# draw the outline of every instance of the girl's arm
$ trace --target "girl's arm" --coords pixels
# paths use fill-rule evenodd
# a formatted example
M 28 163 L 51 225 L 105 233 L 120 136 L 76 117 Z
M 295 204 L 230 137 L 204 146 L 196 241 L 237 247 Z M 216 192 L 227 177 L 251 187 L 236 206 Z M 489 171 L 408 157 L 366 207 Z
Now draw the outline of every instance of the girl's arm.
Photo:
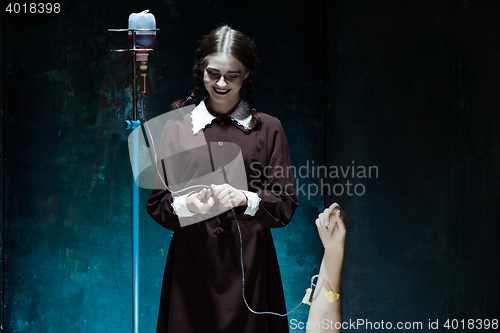
M 339 328 L 342 323 L 342 313 L 341 298 L 342 300 L 341 286 L 342 266 L 343 262 L 346 231 L 345 222 L 345 215 L 339 205 L 335 203 L 318 216 L 316 223 L 320 237 L 325 248 L 324 256 L 321 265 L 315 291 L 312 299 L 306 332 L 308 333 L 331 332 L 340 332 Z M 333 293 L 340 294 L 339 298 L 330 302 L 324 294 L 329 288 Z M 336 323 L 339 323 L 335 329 Z
M 149 198 L 147 201 L 147 212 L 157 223 L 166 228 L 173 231 L 177 231 L 182 229 L 178 217 L 174 212 L 172 205 L 173 200 L 172 195 L 169 190 L 161 190 L 153 189 Z

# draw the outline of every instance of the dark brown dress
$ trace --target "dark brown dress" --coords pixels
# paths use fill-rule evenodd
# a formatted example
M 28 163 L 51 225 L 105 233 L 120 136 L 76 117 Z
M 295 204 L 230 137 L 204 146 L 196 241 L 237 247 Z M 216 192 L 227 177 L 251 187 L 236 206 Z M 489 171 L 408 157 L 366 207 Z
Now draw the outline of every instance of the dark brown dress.
M 287 318 L 273 315 L 253 314 L 246 306 L 242 297 L 242 274 L 240 260 L 240 243 L 238 229 L 232 212 L 228 211 L 204 221 L 181 227 L 178 216 L 173 213 L 171 192 L 164 190 L 153 190 L 147 202 L 147 210 L 156 222 L 174 232 L 170 245 L 163 279 L 157 333 L 289 333 Z M 248 190 L 257 194 L 261 200 L 255 216 L 244 215 L 245 207 L 238 207 L 235 211 L 242 233 L 243 259 L 245 274 L 245 297 L 252 310 L 286 313 L 286 308 L 277 258 L 270 228 L 287 226 L 298 204 L 294 183 L 287 141 L 280 120 L 260 112 L 262 124 L 259 129 L 249 130 L 229 118 L 216 118 L 203 131 L 207 142 L 233 142 L 241 148 L 247 176 Z M 182 143 L 182 136 L 191 134 L 190 121 L 188 114 L 183 120 L 174 120 L 169 129 Z M 217 165 L 208 164 L 213 171 L 217 170 Z

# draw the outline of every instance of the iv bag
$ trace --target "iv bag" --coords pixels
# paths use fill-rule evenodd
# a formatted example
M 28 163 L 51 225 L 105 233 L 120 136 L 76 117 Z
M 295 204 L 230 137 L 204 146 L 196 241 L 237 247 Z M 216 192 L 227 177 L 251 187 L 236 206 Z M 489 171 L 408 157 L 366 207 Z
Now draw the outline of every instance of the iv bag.
M 149 10 L 146 10 L 140 13 L 133 13 L 129 15 L 128 29 L 156 29 L 156 23 L 155 18 L 153 14 L 149 13 L 148 14 Z M 140 49 L 151 49 L 154 47 L 156 40 L 156 31 L 136 31 L 136 47 Z M 134 47 L 132 39 L 132 32 L 128 31 L 128 36 L 129 46 Z

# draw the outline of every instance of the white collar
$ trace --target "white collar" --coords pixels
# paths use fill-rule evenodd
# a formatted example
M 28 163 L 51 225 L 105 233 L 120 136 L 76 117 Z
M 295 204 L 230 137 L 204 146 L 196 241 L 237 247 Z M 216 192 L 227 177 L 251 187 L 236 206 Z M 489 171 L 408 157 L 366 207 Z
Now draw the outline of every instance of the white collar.
M 197 134 L 201 130 L 203 129 L 215 119 L 215 118 L 207 109 L 204 101 L 202 100 L 195 108 L 191 113 L 192 122 L 192 128 L 193 134 Z M 246 116 L 247 112 L 242 112 L 249 108 L 248 104 L 245 100 L 244 102 L 240 103 L 236 109 L 231 115 L 231 119 L 235 121 L 246 129 L 251 129 L 250 125 L 249 125 L 252 118 L 252 114 Z M 243 113 L 244 117 L 242 115 Z

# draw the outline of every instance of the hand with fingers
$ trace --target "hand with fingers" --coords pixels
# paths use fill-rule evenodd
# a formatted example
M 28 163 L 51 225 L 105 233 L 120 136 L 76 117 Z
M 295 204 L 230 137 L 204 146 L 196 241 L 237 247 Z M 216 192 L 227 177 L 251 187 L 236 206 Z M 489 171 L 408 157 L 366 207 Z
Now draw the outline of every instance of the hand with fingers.
M 339 204 L 333 203 L 330 207 L 326 208 L 318 217 L 315 222 L 318 229 L 318 233 L 325 248 L 333 247 L 345 244 L 346 231 L 346 227 L 345 222 L 346 216 Z
M 186 204 L 188 208 L 192 213 L 196 213 L 205 214 L 209 211 L 214 204 L 214 200 L 211 196 L 211 189 L 205 188 L 200 191 L 192 194 L 188 196 L 186 200 Z
M 216 185 L 212 184 L 211 187 L 214 195 L 218 198 L 220 203 L 226 207 L 232 207 L 234 208 L 240 206 L 247 206 L 247 198 L 243 191 L 237 189 L 228 184 Z
M 322 326 L 317 324 L 322 323 L 326 320 L 333 323 L 342 323 L 341 282 L 345 240 L 346 236 L 345 214 L 342 209 L 337 203 L 333 203 L 330 207 L 326 208 L 318 217 L 315 222 L 322 242 L 325 250 L 319 273 L 319 280 L 324 283 L 318 283 L 311 301 L 312 302 L 308 319 L 308 325 L 306 329 L 306 333 L 322 333 L 341 332 L 337 326 L 326 329 Z M 337 298 L 328 298 L 324 295 L 337 295 Z

